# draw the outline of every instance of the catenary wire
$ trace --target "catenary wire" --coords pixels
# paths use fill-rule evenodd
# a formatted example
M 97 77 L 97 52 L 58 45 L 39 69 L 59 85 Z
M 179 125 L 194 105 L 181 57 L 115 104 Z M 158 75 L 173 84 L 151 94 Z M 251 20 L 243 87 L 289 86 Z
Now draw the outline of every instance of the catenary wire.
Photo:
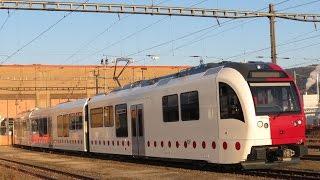
M 278 10 L 278 12 L 287 10 L 296 8 L 308 5 L 313 4 L 319 2 L 320 2 L 320 0 L 315 0 L 313 1 L 301 4 L 295 5 L 296 6 L 292 6 Z
M 216 29 L 216 27 L 223 27 L 221 26 L 229 23 L 235 21 L 235 19 L 225 20 L 224 22 L 209 26 L 199 30 L 186 34 L 175 39 L 172 39 L 168 41 L 163 42 L 148 48 L 146 48 L 130 54 L 126 56 L 128 57 L 136 55 L 149 50 L 163 46 L 174 42 L 185 38 L 193 35 L 196 34 L 200 33 L 212 28 Z M 291 0 L 285 0 L 280 2 L 275 4 L 275 5 L 279 5 L 287 2 Z M 269 7 L 267 7 L 257 10 L 258 11 L 264 10 L 268 8 Z M 203 35 L 207 34 L 208 33 L 203 33 Z
M 72 12 L 67 13 L 61 18 L 57 21 L 51 25 L 43 31 L 40 33 L 38 35 L 18 49 L 9 55 L 8 56 L 8 57 L 1 61 L 0 64 L 1 66 L 4 63 L 9 61 L 10 59 L 21 51 L 28 46 L 38 39 L 43 35 L 52 29 L 58 24 L 62 21 L 67 17 L 73 13 L 75 11 L 70 11 Z M 86 3 L 90 0 L 87 0 L 83 3 Z M 81 6 L 77 7 L 80 8 L 80 7 Z
M 218 27 L 217 27 L 208 32 L 206 32 L 190 41 L 175 48 L 172 50 L 177 50 L 187 46 L 189 46 L 193 44 L 201 41 L 205 39 L 213 37 L 221 34 L 238 28 L 244 25 L 257 20 L 257 18 L 256 18 L 249 20 L 245 21 L 242 23 L 232 27 L 220 32 L 216 33 L 212 35 L 204 36 L 214 30 L 220 28 Z M 290 1 L 292 0 L 285 0 L 275 4 L 275 5 L 279 5 Z M 268 8 L 269 7 L 267 7 L 254 11 L 256 12 L 264 10 Z
M 10 12 L 8 9 L 7 14 L 7 15 L 5 19 L 0 28 L 0 33 L 2 31 L 10 17 Z
M 297 38 L 302 37 L 308 34 L 310 34 L 314 32 L 316 32 L 316 30 L 315 30 L 305 33 L 299 35 L 284 42 L 277 45 L 276 46 L 276 47 L 283 46 L 295 43 L 306 40 L 319 37 L 320 35 L 317 35 L 301 39 L 299 39 Z M 247 57 L 249 55 L 253 54 L 270 49 L 271 47 L 269 46 L 267 47 L 255 50 L 250 51 L 245 54 L 242 53 L 227 57 L 228 58 L 224 58 L 227 60 L 234 59 L 234 58 Z M 298 39 L 299 40 L 294 40 L 294 39 Z M 292 41 L 293 40 L 295 41 Z
M 117 20 L 112 23 L 106 28 L 91 39 L 83 44 L 81 47 L 72 54 L 65 59 L 64 62 L 65 63 L 69 61 L 76 55 L 85 48 L 92 44 L 94 42 L 100 37 L 107 32 L 113 27 L 123 20 L 128 18 L 129 17 L 133 16 L 133 14 L 128 14 L 130 15 L 126 15 Z M 155 5 L 159 5 L 167 2 L 172 0 L 164 0 L 160 2 Z M 71 64 L 73 64 L 75 63 L 73 60 Z
M 139 33 L 153 26 L 154 25 L 159 23 L 165 20 L 169 17 L 171 16 L 165 16 L 165 17 L 158 20 L 152 23 L 147 25 L 148 26 L 145 26 L 137 31 L 134 32 L 117 41 L 116 41 L 101 49 L 99 49 L 99 50 L 92 53 L 90 55 L 83 58 L 77 60 L 76 62 L 78 63 L 82 61 L 87 59 L 87 58 L 99 53 L 125 40 L 130 38 Z M 199 2 L 190 6 L 191 7 L 192 7 L 201 3 L 203 3 L 209 0 L 203 0 Z

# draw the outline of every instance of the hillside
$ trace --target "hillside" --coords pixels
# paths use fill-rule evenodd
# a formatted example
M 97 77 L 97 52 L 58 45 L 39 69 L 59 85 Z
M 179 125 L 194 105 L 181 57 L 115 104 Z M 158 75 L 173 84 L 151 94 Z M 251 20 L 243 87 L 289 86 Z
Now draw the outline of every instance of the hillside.
M 299 67 L 287 69 L 286 70 L 293 78 L 294 70 L 296 73 L 296 79 L 298 87 L 299 88 L 301 92 L 305 93 L 306 88 L 305 84 L 306 86 L 307 79 L 312 71 L 316 69 L 317 64 L 313 64 L 315 65 L 311 65 L 303 67 Z M 316 86 L 315 84 L 311 86 L 311 87 L 308 91 L 309 94 L 315 94 L 316 92 Z

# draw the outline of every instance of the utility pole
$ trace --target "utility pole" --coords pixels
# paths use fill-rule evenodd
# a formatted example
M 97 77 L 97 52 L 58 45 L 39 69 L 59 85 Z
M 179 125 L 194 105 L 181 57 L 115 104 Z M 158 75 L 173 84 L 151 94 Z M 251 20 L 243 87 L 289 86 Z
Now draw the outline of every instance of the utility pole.
M 145 67 L 141 67 L 141 71 L 142 75 L 141 79 L 144 80 L 145 79 L 144 76 L 144 71 L 148 69 Z
M 104 66 L 104 92 L 106 93 L 107 92 L 106 89 L 107 89 L 106 82 L 106 66 L 107 66 L 109 61 L 106 55 L 105 59 L 103 58 L 101 59 L 100 64 Z
M 99 67 L 98 69 L 94 69 L 94 73 L 96 84 L 95 82 L 96 88 L 96 94 L 100 93 L 99 92 L 98 80 L 99 74 Z
M 269 15 L 270 27 L 270 33 L 271 49 L 271 57 L 272 63 L 277 64 L 277 60 L 276 47 L 275 28 L 275 15 L 274 6 L 273 4 L 269 4 L 269 12 L 271 15 L 270 17 Z

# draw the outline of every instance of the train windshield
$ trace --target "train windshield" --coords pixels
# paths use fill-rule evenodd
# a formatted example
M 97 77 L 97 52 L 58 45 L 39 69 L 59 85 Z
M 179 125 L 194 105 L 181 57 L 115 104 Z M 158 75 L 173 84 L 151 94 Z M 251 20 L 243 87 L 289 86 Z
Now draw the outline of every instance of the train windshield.
M 299 99 L 296 91 L 292 83 L 250 83 L 250 86 L 255 106 L 256 114 L 259 115 L 279 114 L 286 113 L 297 113 L 301 111 L 300 106 Z

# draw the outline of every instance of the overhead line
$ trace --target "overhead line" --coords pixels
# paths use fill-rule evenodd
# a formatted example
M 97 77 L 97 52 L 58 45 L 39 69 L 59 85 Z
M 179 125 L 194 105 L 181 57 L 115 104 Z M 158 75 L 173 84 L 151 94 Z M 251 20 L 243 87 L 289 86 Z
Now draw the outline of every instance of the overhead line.
M 158 20 L 152 23 L 147 25 L 148 26 L 145 26 L 137 31 L 134 32 L 119 40 L 110 44 L 107 46 L 97 51 L 96 51 L 88 56 L 87 56 L 84 58 L 79 59 L 77 62 L 80 62 L 86 59 L 87 58 L 99 53 L 119 43 L 127 39 L 132 37 L 137 34 L 151 27 L 156 24 L 157 24 L 171 16 L 165 16 L 165 17 Z M 209 1 L 207 0 L 203 0 L 197 3 L 196 4 L 202 3 L 206 1 Z M 194 5 L 194 4 L 190 6 L 191 7 L 195 6 Z
M 116 21 L 115 21 L 110 25 L 94 37 L 86 43 L 79 48 L 76 52 L 71 55 L 66 59 L 65 58 L 64 63 L 69 61 L 71 59 L 83 49 L 87 47 L 97 39 L 102 36 L 102 35 L 108 31 L 122 20 L 123 20 L 131 16 L 132 16 L 132 14 L 128 14 L 130 15 L 127 15 L 121 18 Z M 170 0 L 164 0 L 160 2 L 155 5 L 159 5 L 169 1 L 172 1 Z M 72 60 L 72 64 L 74 63 Z
M 315 46 L 320 45 L 320 42 L 316 43 L 313 43 L 302 47 L 296 48 L 291 49 L 280 52 L 279 54 L 283 54 L 294 51 L 298 51 L 306 48 Z
M 278 10 L 278 12 L 287 10 L 292 9 L 299 7 L 305 6 L 308 5 L 315 3 L 320 2 L 320 0 L 316 0 L 309 2 L 301 4 L 300 4 L 293 6 L 285 8 Z
M 8 12 L 6 18 L 0 28 L 0 33 L 2 31 L 5 25 L 10 17 L 10 13 L 8 9 Z
M 213 37 L 224 33 L 238 28 L 241 26 L 256 20 L 258 19 L 252 19 L 247 21 L 246 21 L 240 24 L 227 29 L 217 33 L 211 35 L 205 36 L 201 35 L 193 40 L 190 41 L 173 49 L 173 50 L 177 50 L 187 46 L 189 46 L 193 44 L 201 41 L 205 39 Z M 212 30 L 214 30 L 220 28 L 220 26 L 217 27 Z M 206 34 L 208 33 L 204 33 L 204 35 Z
M 292 0 L 284 0 L 280 2 L 275 4 L 275 5 L 279 5 L 290 1 Z
M 255 21 L 258 19 L 256 18 L 255 18 L 251 20 L 248 20 L 238 25 L 232 27 L 225 30 L 212 35 L 204 36 L 205 35 L 216 29 L 220 28 L 219 27 L 215 28 L 214 29 L 199 36 L 192 41 L 190 41 L 173 49 L 173 50 L 177 50 L 187 46 L 189 46 L 193 44 L 201 41 L 205 39 L 213 37 L 218 35 L 224 33 L 242 26 L 253 21 Z M 275 4 L 275 5 L 279 5 L 290 1 L 292 0 L 285 0 Z M 256 10 L 255 12 L 261 11 L 269 8 L 267 7 Z M 235 20 L 236 19 L 232 19 L 231 21 Z
M 119 20 L 115 21 L 111 24 L 105 29 L 98 34 L 83 45 L 75 52 L 69 56 L 69 57 L 64 60 L 64 63 L 69 61 L 71 59 L 82 50 L 87 47 L 91 44 L 97 39 L 102 36 L 105 32 L 109 31 L 113 26 L 117 24 L 122 20 L 130 16 L 131 15 L 127 15 L 125 16 Z M 74 63 L 73 60 L 72 63 Z
M 285 67 L 283 67 L 287 69 L 288 68 L 294 68 L 294 67 L 303 65 L 313 62 L 319 62 L 320 60 L 320 58 L 313 58 L 315 59 L 311 59 L 306 62 L 299 63 L 289 66 Z
M 4 63 L 9 61 L 13 56 L 17 54 L 26 47 L 35 41 L 47 32 L 54 28 L 54 27 L 67 17 L 73 13 L 73 11 L 70 12 L 66 14 L 61 18 L 53 24 L 51 25 L 46 29 L 39 34 L 34 38 L 32 40 L 25 44 L 14 52 L 12 53 L 6 58 L 0 62 L 0 66 L 1 65 Z M 87 0 L 83 3 L 86 3 L 90 0 Z
M 313 36 L 298 40 L 294 41 L 289 41 L 292 40 L 296 39 L 307 34 L 310 34 L 317 31 L 315 30 L 312 31 L 307 33 L 305 33 L 301 34 L 295 37 L 290 39 L 290 40 L 285 41 L 285 43 L 281 43 L 275 46 L 277 47 L 286 45 L 299 42 L 302 41 L 314 38 L 319 37 L 320 35 L 317 35 Z M 237 54 L 226 58 L 226 60 L 232 59 L 240 57 L 245 57 L 252 54 L 266 50 L 270 49 L 271 47 L 269 46 L 267 47 L 251 51 L 245 54 L 241 53 L 242 54 Z
M 159 47 L 164 46 L 164 45 L 172 43 L 179 40 L 193 35 L 204 31 L 212 28 L 216 29 L 218 29 L 214 27 L 219 27 L 224 26 L 222 25 L 231 22 L 236 20 L 234 19 L 229 19 L 231 20 L 227 20 L 221 23 L 215 24 L 217 25 L 212 25 L 208 27 L 192 32 L 179 37 L 180 38 L 173 39 L 156 45 L 139 51 L 131 54 L 127 55 L 127 57 L 133 56 L 142 52 L 143 52 Z M 291 0 L 284 0 L 274 5 L 279 5 L 287 2 Z M 267 9 L 269 7 L 267 7 L 254 11 L 256 12 Z M 204 34 L 200 36 L 202 36 L 208 33 L 202 33 Z

